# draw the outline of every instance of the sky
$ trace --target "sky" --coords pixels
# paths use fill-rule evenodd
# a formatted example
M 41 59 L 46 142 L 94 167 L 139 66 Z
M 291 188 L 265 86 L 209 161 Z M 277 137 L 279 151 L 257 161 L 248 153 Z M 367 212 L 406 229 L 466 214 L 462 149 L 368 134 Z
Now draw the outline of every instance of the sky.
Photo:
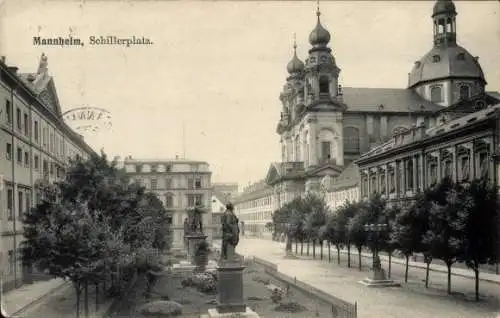
M 0 30 L 0 54 L 5 55 L 7 64 L 19 66 L 19 72 L 36 72 L 41 53 L 47 54 L 49 72 L 54 78 L 63 112 L 81 106 L 104 108 L 112 114 L 112 129 L 84 137 L 95 150 L 103 149 L 110 156 L 132 156 L 136 158 L 173 158 L 177 155 L 189 159 L 206 161 L 211 165 L 213 182 L 238 182 L 240 187 L 264 178 L 271 162 L 280 160 L 279 136 L 275 132 L 281 109 L 279 97 L 287 76 L 286 65 L 292 56 L 293 34 L 296 34 L 299 58 L 305 60 L 309 48 L 308 37 L 316 23 L 316 1 L 202 1 L 73 1 L 5 0 L 1 9 Z M 333 34 L 330 46 L 341 71 L 340 84 L 346 87 L 406 88 L 408 74 L 414 63 L 432 47 L 432 1 L 324 1 L 320 3 L 322 24 Z M 488 82 L 487 89 L 500 91 L 500 22 L 498 1 L 456 1 L 458 42 L 479 59 Z M 153 41 L 153 45 L 133 46 L 38 47 L 33 45 L 33 37 L 67 37 L 70 33 L 86 42 L 90 36 L 113 35 L 120 37 L 145 36 Z

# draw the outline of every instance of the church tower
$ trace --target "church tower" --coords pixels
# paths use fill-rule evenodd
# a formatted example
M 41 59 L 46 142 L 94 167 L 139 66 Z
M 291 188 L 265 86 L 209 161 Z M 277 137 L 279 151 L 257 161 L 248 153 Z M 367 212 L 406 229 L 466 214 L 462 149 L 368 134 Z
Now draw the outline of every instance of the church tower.
M 457 44 L 457 13 L 455 5 L 452 0 L 437 0 L 434 5 L 432 17 L 433 31 L 433 46 L 431 50 L 415 63 L 409 75 L 408 87 L 425 99 L 440 106 L 449 106 L 463 100 L 468 100 L 484 93 L 486 82 L 483 71 L 478 61 L 478 57 L 472 55 L 464 48 Z

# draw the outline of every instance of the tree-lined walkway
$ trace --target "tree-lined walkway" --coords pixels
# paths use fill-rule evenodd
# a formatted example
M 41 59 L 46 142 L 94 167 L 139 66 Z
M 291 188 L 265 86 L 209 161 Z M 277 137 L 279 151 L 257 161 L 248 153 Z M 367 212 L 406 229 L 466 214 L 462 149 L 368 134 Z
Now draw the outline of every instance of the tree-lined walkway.
M 284 259 L 284 244 L 266 240 L 242 238 L 237 248 L 238 253 L 247 256 L 256 256 L 277 264 L 279 271 L 312 285 L 326 292 L 350 302 L 357 301 L 359 317 L 363 318 L 390 317 L 421 318 L 446 317 L 453 318 L 496 317 L 500 309 L 500 289 L 498 285 L 485 282 L 481 284 L 481 302 L 474 302 L 474 285 L 471 279 L 460 277 L 453 277 L 454 294 L 450 296 L 446 294 L 446 273 L 430 272 L 430 289 L 424 288 L 425 270 L 410 271 L 408 284 L 403 284 L 402 288 L 391 288 L 385 289 L 371 288 L 358 284 L 359 280 L 371 275 L 368 264 L 372 258 L 366 259 L 365 269 L 360 272 L 356 267 L 357 256 L 352 258 L 354 268 L 347 268 L 346 264 L 347 256 L 342 253 L 340 266 L 335 262 L 328 263 L 327 257 L 322 261 Z M 404 266 L 394 263 L 392 270 L 392 278 L 401 282 L 404 278 Z

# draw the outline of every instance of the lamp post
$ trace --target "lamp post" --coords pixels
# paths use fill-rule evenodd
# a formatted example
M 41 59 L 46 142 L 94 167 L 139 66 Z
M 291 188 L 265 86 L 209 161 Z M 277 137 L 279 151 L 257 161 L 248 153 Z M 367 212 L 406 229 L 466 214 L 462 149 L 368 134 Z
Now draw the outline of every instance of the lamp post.
M 373 243 L 373 278 L 366 278 L 358 283 L 372 287 L 391 287 L 400 286 L 400 284 L 393 281 L 394 280 L 387 279 L 384 269 L 382 268 L 379 256 L 379 252 L 380 234 L 387 231 L 389 225 L 385 223 L 378 224 L 367 224 L 363 226 L 365 230 L 369 235 Z

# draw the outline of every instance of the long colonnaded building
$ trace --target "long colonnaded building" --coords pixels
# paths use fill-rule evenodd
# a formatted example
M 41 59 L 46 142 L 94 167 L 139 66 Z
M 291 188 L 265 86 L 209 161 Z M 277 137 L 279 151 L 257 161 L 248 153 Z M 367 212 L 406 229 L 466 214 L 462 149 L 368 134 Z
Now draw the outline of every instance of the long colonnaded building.
M 32 278 L 26 269 L 22 266 L 20 249 L 23 239 L 23 230 L 22 215 L 37 203 L 36 186 L 40 180 L 54 181 L 63 177 L 69 158 L 80 157 L 84 159 L 96 154 L 87 143 L 64 122 L 54 80 L 49 74 L 47 57 L 43 53 L 36 73 L 20 73 L 16 67 L 6 65 L 4 58 L 0 62 L 0 98 L 1 102 L 0 119 L 0 227 L 2 250 L 2 259 L 6 260 L 6 267 L 2 276 L 3 292 L 18 287 Z
M 196 206 L 201 208 L 205 212 L 203 215 L 203 223 L 204 231 L 207 236 L 207 241 L 211 243 L 212 237 L 212 213 L 211 208 L 212 190 L 210 165 L 206 162 L 181 159 L 137 159 L 130 156 L 124 159 L 123 164 L 126 172 L 131 179 L 131 182 L 136 182 L 157 195 L 164 205 L 171 220 L 172 232 L 172 249 L 183 249 L 184 223 L 188 209 L 192 209 Z

